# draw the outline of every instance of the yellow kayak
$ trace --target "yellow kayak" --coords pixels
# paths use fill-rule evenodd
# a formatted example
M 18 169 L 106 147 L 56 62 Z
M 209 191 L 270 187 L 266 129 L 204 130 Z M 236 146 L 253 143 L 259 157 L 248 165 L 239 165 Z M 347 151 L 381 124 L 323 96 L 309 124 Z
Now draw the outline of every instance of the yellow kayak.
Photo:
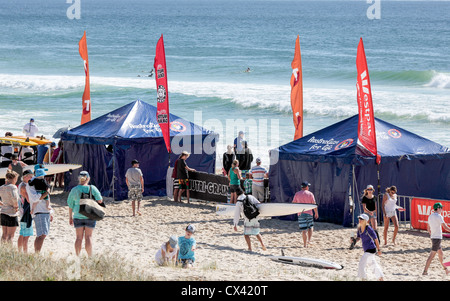
M 52 142 L 51 140 L 45 139 L 38 137 L 34 137 L 16 136 L 12 136 L 11 138 L 19 139 L 27 141 L 27 140 L 33 142 L 37 143 L 39 145 L 51 144 Z
M 3 144 L 9 144 L 27 146 L 37 146 L 38 144 L 38 143 L 31 141 L 27 141 L 24 139 L 15 138 L 9 137 L 0 137 L 0 143 Z

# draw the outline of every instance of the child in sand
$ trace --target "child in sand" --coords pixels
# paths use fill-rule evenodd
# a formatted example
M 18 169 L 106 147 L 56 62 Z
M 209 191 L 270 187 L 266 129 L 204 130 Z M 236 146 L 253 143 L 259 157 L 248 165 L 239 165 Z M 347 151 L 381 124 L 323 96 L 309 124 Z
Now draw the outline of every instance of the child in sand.
M 160 249 L 159 249 L 155 255 L 155 259 L 158 265 L 162 266 L 164 265 L 175 264 L 177 256 L 178 250 L 178 237 L 176 236 L 171 236 L 168 241 L 161 245 Z
M 185 236 L 180 236 L 178 239 L 179 250 L 178 253 L 178 259 L 182 264 L 182 268 L 191 268 L 195 260 L 194 253 L 196 246 L 196 240 L 192 237 L 195 232 L 195 226 L 191 224 L 186 227 Z
M 49 194 L 49 186 L 47 182 L 44 177 L 46 176 L 45 170 L 43 169 L 36 169 L 35 172 L 35 176 L 30 180 L 28 184 L 29 184 L 30 188 L 34 188 L 34 189 L 37 193 L 41 195 L 38 201 L 33 202 L 31 209 L 31 214 L 34 215 L 37 204 L 41 201 L 44 200 L 46 201 L 46 206 L 48 210 L 51 210 Z

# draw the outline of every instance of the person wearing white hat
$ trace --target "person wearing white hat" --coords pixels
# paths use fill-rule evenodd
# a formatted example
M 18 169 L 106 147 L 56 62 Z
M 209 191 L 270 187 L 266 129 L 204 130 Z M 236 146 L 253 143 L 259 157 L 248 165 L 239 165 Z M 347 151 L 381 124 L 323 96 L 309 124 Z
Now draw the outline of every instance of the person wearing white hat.
M 167 242 L 163 243 L 157 252 L 155 256 L 155 259 L 158 265 L 163 266 L 161 265 L 175 264 L 177 256 L 178 250 L 178 237 L 174 235 L 172 235 Z
M 357 229 L 357 235 L 356 242 L 361 240 L 364 253 L 359 262 L 358 267 L 358 277 L 364 280 L 367 280 L 367 275 L 366 268 L 371 267 L 373 272 L 378 279 L 378 280 L 383 281 L 384 275 L 381 268 L 376 259 L 375 254 L 381 255 L 381 251 L 379 241 L 377 236 L 374 230 L 369 224 L 369 216 L 364 213 L 358 216 L 359 222 Z

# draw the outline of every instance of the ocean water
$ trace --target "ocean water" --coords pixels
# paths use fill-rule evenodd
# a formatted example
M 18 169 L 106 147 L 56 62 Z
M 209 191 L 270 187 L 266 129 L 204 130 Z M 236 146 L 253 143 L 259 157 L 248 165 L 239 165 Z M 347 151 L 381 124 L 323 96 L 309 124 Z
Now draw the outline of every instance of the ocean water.
M 370 4 L 360 1 L 168 0 L 164 1 L 138 0 L 80 0 L 79 19 L 70 19 L 67 14 L 72 4 L 62 0 L 0 0 L 0 111 L 0 135 L 9 130 L 17 135 L 30 117 L 34 117 L 42 135 L 49 137 L 60 127 L 79 125 L 81 116 L 81 98 L 84 88 L 84 69 L 78 50 L 78 42 L 86 30 L 90 66 L 92 119 L 137 99 L 156 105 L 155 78 L 146 76 L 152 68 L 157 40 L 163 33 L 165 43 L 170 109 L 171 113 L 190 120 L 220 134 L 217 167 L 221 167 L 221 155 L 240 130 L 244 130 L 252 153 L 263 158 L 263 165 L 268 165 L 268 150 L 292 141 L 294 133 L 290 103 L 290 76 L 296 36 L 300 36 L 303 71 L 304 97 L 304 136 L 357 113 L 356 88 L 356 51 L 359 39 L 363 37 L 371 82 L 375 116 L 443 145 L 450 146 L 450 15 L 450 1 L 380 1 L 380 19 L 370 19 L 367 14 Z M 243 72 L 250 67 L 252 72 Z

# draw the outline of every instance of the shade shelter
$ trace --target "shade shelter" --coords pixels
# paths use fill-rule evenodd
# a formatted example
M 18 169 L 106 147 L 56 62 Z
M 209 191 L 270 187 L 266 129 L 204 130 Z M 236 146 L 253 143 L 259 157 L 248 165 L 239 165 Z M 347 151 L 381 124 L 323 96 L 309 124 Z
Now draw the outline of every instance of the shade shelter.
M 378 152 L 381 156 L 381 163 L 377 165 L 374 157 L 365 150 L 358 142 L 358 114 L 330 126 L 279 147 L 270 151 L 271 163 L 269 174 L 269 183 L 271 202 L 291 202 L 303 181 L 308 181 L 312 184 L 310 190 L 314 193 L 318 206 L 320 221 L 330 222 L 350 227 L 361 210 L 360 202 L 364 188 L 370 184 L 374 186 L 376 193 L 383 193 L 388 186 L 395 185 L 401 195 L 442 199 L 450 199 L 450 149 L 375 117 L 375 124 Z M 295 218 L 291 215 L 288 219 Z
M 170 161 L 171 167 L 184 149 L 192 154 L 187 161 L 188 166 L 197 170 L 209 173 L 214 173 L 216 152 L 215 145 L 218 135 L 195 124 L 170 113 L 170 137 L 172 145 L 172 153 L 168 154 L 160 128 L 156 118 L 156 107 L 142 101 L 137 100 L 63 133 L 61 138 L 64 143 L 65 158 L 67 163 L 82 164 L 82 170 L 87 170 L 90 174 L 92 184 L 96 185 L 104 196 L 113 196 L 117 200 L 126 199 L 128 190 L 125 180 L 125 174 L 133 159 L 137 159 L 140 163 L 140 167 L 144 175 L 145 190 L 144 195 L 151 195 L 162 196 L 166 195 L 166 176 Z M 78 169 L 70 175 L 65 175 L 66 190 L 77 185 Z

